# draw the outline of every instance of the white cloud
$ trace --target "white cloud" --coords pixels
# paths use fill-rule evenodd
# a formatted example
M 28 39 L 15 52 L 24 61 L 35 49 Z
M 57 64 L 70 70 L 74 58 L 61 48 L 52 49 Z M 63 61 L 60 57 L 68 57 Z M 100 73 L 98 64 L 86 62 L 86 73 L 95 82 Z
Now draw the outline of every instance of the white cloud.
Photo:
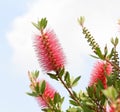
M 86 20 L 85 25 L 89 28 L 91 32 L 95 37 L 96 41 L 103 47 L 110 39 L 112 36 L 116 36 L 117 32 L 117 21 L 120 17 L 120 12 L 119 14 L 120 6 L 119 8 L 120 1 L 116 0 L 102 0 L 98 1 L 94 0 L 59 0 L 61 1 L 53 0 L 42 0 L 34 2 L 33 3 L 29 5 L 29 10 L 22 16 L 16 17 L 13 22 L 11 30 L 7 33 L 7 37 L 9 42 L 12 47 L 14 52 L 13 57 L 13 62 L 18 65 L 24 70 L 29 69 L 35 69 L 39 67 L 35 55 L 32 45 L 32 41 L 33 35 L 38 31 L 32 26 L 31 21 L 37 22 L 38 19 L 43 17 L 47 17 L 49 24 L 48 22 L 48 27 L 53 28 L 58 36 L 59 39 L 63 47 L 67 57 L 68 61 L 68 67 L 72 73 L 76 74 L 80 75 L 79 74 L 83 75 L 83 80 L 87 82 L 86 80 L 86 76 L 88 77 L 86 73 L 89 73 L 85 70 L 91 71 L 87 68 L 89 67 L 90 60 L 87 55 L 91 53 L 91 51 L 87 44 L 86 40 L 82 37 L 84 37 L 81 32 L 81 29 L 77 22 L 77 18 L 81 16 L 85 16 Z

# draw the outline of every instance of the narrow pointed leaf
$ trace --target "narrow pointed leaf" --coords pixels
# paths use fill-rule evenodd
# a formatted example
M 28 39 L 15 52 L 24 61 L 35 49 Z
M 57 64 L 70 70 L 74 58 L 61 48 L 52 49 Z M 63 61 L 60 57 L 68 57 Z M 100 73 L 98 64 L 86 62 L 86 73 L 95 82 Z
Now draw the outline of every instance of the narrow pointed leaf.
M 40 93 L 43 94 L 46 87 L 46 82 L 44 81 L 46 80 L 42 81 L 40 88 Z
M 37 24 L 33 22 L 32 21 L 33 26 L 35 26 L 39 31 L 40 29 L 41 28 L 37 25 L 39 24 Z
M 47 73 L 47 75 L 48 75 L 53 79 L 58 80 L 58 79 L 56 75 L 57 74 Z
M 104 57 L 99 47 L 97 47 L 95 53 L 100 57 L 98 58 L 104 59 Z
M 60 96 L 57 92 L 56 94 L 55 92 L 54 101 L 55 104 L 60 101 Z
M 65 71 L 64 69 L 65 68 L 61 69 L 58 75 L 61 77 L 63 76 Z
M 117 46 L 117 45 L 119 41 L 119 40 L 116 36 L 115 41 L 115 46 Z
M 78 106 L 78 105 L 75 101 L 71 100 L 69 100 L 70 104 L 72 104 L 74 106 Z
M 76 78 L 75 79 L 72 83 L 72 87 L 73 86 L 77 84 L 81 77 L 82 76 L 79 76 Z
M 38 96 L 35 92 L 29 93 L 30 92 L 25 93 L 30 96 L 34 96 L 34 97 Z

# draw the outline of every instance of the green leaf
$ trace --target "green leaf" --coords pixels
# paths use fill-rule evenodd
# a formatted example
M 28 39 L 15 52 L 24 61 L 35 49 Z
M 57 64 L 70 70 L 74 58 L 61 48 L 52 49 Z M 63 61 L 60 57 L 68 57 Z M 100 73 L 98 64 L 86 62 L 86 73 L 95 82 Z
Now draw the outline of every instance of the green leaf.
M 117 79 L 117 73 L 113 72 L 115 73 L 111 73 L 110 76 L 106 75 L 107 79 L 107 85 L 109 86 L 113 86 L 114 85 L 115 87 L 115 83 L 119 80 L 115 80 Z M 116 87 L 116 89 L 117 89 L 117 88 Z
M 73 100 L 69 100 L 70 104 L 72 104 L 74 106 L 78 106 L 78 104 Z
M 108 51 L 107 44 L 104 48 L 104 58 L 106 58 Z
M 102 88 L 103 90 L 104 88 L 103 84 L 101 80 L 98 80 L 97 87 L 101 92 Z
M 37 96 L 39 95 L 34 92 L 31 93 L 27 92 L 26 94 L 30 96 L 38 97 Z
M 111 42 L 114 46 L 118 46 L 117 45 L 119 41 L 120 40 L 116 37 L 115 39 L 111 38 Z
M 94 96 L 94 88 L 95 87 L 91 86 L 87 88 L 87 92 L 90 98 L 93 98 Z
M 70 87 L 71 85 L 70 75 L 69 72 L 66 72 L 64 77 L 64 81 L 66 81 L 67 86 Z
M 53 111 L 49 108 L 44 108 L 40 110 L 42 110 L 42 112 L 51 112 Z
M 35 90 L 38 95 L 40 91 L 38 90 L 40 90 L 39 87 L 39 83 L 36 83 Z
M 65 69 L 63 68 L 59 71 L 58 75 L 61 77 L 64 75 Z
M 37 79 L 39 75 L 39 71 L 36 70 L 34 74 L 34 77 Z
M 69 108 L 66 112 L 82 112 L 80 110 L 78 111 L 78 109 L 74 107 L 69 107 Z
M 99 47 L 96 47 L 95 51 L 96 55 L 98 55 L 100 59 L 104 59 L 104 57 Z
M 82 107 L 83 111 L 81 112 L 96 112 L 94 111 L 89 108 L 88 107 L 86 104 L 83 104 Z
M 94 58 L 99 59 L 99 57 L 98 56 L 90 55 L 90 56 Z
M 110 58 L 112 57 L 114 52 L 114 48 L 112 48 L 110 53 L 107 57 L 108 59 L 112 59 Z
M 54 98 L 54 104 L 59 104 L 60 107 L 63 102 L 64 100 L 64 97 L 62 98 L 59 93 L 55 93 Z
M 101 106 L 102 105 L 104 105 L 106 100 L 106 98 L 103 94 L 100 101 Z
M 115 41 L 115 45 L 116 47 L 119 42 L 119 40 L 116 36 Z
M 37 24 L 33 22 L 32 23 L 38 30 L 42 30 L 46 28 L 47 24 L 47 19 L 46 18 L 42 18 L 40 21 L 39 20 Z
M 59 100 L 60 97 L 58 93 L 55 93 L 54 98 L 54 102 L 55 104 L 60 101 Z
M 42 18 L 39 24 L 40 24 L 40 29 L 45 29 L 45 28 L 47 25 L 47 19 L 46 18 Z
M 32 78 L 37 79 L 39 75 L 39 71 L 37 70 L 32 72 L 31 71 Z
M 43 83 L 40 84 L 40 94 L 43 94 L 45 90 L 46 86 L 46 84 L 45 80 L 41 82 Z
M 111 38 L 111 42 L 114 46 L 114 40 L 115 39 Z
M 72 83 L 72 86 L 75 86 L 78 82 L 80 80 L 81 76 L 79 76 L 76 78 L 75 79 Z
M 112 85 L 111 87 L 109 87 L 106 89 L 102 91 L 105 96 L 112 101 L 115 101 L 118 95 L 117 91 L 116 90 Z
M 64 80 L 67 81 L 65 80 L 70 81 L 70 75 L 68 71 L 65 73 L 65 74 Z
M 74 91 L 72 91 L 74 96 L 77 97 L 77 93 Z
M 115 87 L 117 91 L 120 91 L 120 80 L 116 80 L 115 83 Z
M 57 78 L 56 74 L 48 73 L 46 74 L 48 75 L 53 79 L 57 80 L 58 82 L 58 76 Z
M 33 26 L 34 26 L 39 30 L 40 30 L 40 26 L 37 24 L 33 22 L 32 21 Z

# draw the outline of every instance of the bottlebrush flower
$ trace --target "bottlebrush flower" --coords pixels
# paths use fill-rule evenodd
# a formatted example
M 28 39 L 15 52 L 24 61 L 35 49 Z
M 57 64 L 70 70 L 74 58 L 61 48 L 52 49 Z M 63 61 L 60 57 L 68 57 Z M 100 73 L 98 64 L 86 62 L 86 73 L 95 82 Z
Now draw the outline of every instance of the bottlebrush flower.
M 107 87 L 106 76 L 104 75 L 110 75 L 112 71 L 112 67 L 111 64 L 108 63 L 103 61 L 98 61 L 95 65 L 91 75 L 91 77 L 89 85 L 90 86 L 98 82 L 99 79 L 102 83 L 105 89 Z
M 53 100 L 51 99 L 53 99 L 56 92 L 54 88 L 46 81 L 44 80 L 40 80 L 38 79 L 39 73 L 39 71 L 31 72 L 28 71 L 28 75 L 31 82 L 30 85 L 30 87 L 32 91 L 32 93 L 28 93 L 28 95 L 30 95 L 35 96 L 38 102 L 41 107 L 47 107 L 49 103 L 49 99 Z M 42 92 L 41 90 L 44 88 L 44 89 Z
M 35 36 L 34 40 L 34 44 L 35 50 L 37 54 L 38 60 L 40 64 L 44 71 L 48 72 L 51 71 L 57 71 L 61 68 L 64 67 L 65 61 L 65 57 L 59 42 L 58 41 L 57 37 L 56 39 L 56 34 L 52 31 L 50 30 L 46 30 L 48 31 L 44 31 L 46 32 L 38 36 Z
M 49 99 L 53 99 L 56 92 L 54 88 L 52 88 L 52 87 L 47 81 L 46 83 L 46 87 L 43 94 L 37 97 L 36 97 L 38 104 L 42 107 L 48 107 Z

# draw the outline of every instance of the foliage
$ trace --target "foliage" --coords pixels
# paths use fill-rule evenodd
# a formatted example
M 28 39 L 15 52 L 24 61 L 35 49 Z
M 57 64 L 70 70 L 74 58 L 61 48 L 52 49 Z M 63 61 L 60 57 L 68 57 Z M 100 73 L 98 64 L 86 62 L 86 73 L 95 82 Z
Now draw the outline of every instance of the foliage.
M 88 29 L 84 26 L 85 18 L 81 16 L 78 20 L 79 23 L 82 28 L 83 35 L 84 35 L 87 42 L 92 49 L 94 55 L 90 55 L 94 58 L 95 58 L 103 63 L 102 67 L 95 67 L 95 69 L 98 69 L 98 75 L 97 73 L 94 75 L 90 77 L 92 77 L 97 76 L 91 81 L 93 81 L 91 85 L 88 85 L 88 86 L 85 91 L 80 90 L 80 92 L 77 92 L 73 90 L 74 86 L 77 86 L 78 83 L 81 77 L 81 76 L 76 77 L 72 77 L 69 72 L 65 69 L 65 65 L 60 66 L 59 69 L 55 69 L 51 70 L 54 72 L 48 71 L 50 72 L 47 71 L 46 75 L 47 75 L 54 80 L 56 80 L 59 84 L 59 82 L 62 84 L 69 94 L 70 99 L 69 100 L 69 104 L 70 104 L 66 112 L 120 112 L 120 74 L 119 59 L 119 55 L 117 50 L 117 46 L 119 41 L 118 37 L 110 39 L 113 46 L 111 50 L 107 48 L 107 44 L 106 46 L 105 44 L 104 51 L 102 51 L 99 45 L 95 40 Z M 32 93 L 26 93 L 29 95 L 35 97 L 41 97 L 43 101 L 44 99 L 46 104 L 42 105 L 41 100 L 40 100 L 42 111 L 47 112 L 63 112 L 62 109 L 62 105 L 64 101 L 64 97 L 59 94 L 59 93 L 55 91 L 55 93 L 51 95 L 51 91 L 46 89 L 48 84 L 45 80 L 42 81 L 38 79 L 39 77 L 39 71 L 36 71 L 32 72 L 28 72 L 29 77 L 31 82 L 30 87 L 32 91 Z M 39 30 L 40 30 L 41 34 L 40 39 L 43 35 L 43 41 L 46 42 L 48 38 L 48 41 L 49 39 L 49 34 L 46 40 L 45 35 L 45 31 L 44 31 L 47 25 L 47 20 L 46 18 L 42 18 L 37 24 L 33 23 L 34 26 Z M 49 59 L 47 60 L 52 61 L 52 64 L 54 63 L 54 66 L 57 66 L 55 62 L 60 60 L 58 60 L 53 58 L 54 53 L 50 54 L 52 52 L 45 49 L 43 54 L 48 53 L 45 55 L 48 55 Z M 111 72 L 108 67 L 108 63 L 112 68 L 112 72 Z M 48 48 L 50 49 L 51 45 L 48 45 L 47 43 Z M 42 49 L 37 48 L 38 52 Z M 103 79 L 106 84 L 107 85 L 104 85 L 103 81 Z M 53 66 L 53 65 L 49 65 L 49 67 Z M 51 44 L 50 41 L 49 42 L 49 44 Z M 42 44 L 45 45 L 46 45 L 46 44 Z M 45 48 L 46 48 L 46 47 L 42 47 Z M 59 54 L 60 55 L 61 51 Z M 107 73 L 109 72 L 110 74 Z M 103 76 L 100 75 L 102 74 Z M 47 90 L 47 95 L 46 93 Z

